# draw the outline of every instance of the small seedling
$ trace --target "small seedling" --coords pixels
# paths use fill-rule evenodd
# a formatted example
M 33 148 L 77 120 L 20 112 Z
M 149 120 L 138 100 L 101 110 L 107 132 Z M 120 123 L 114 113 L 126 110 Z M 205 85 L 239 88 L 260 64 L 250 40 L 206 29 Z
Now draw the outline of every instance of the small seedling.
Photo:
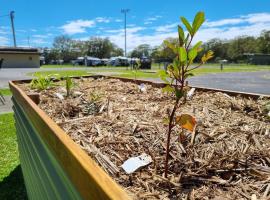
M 185 104 L 187 98 L 187 94 L 188 86 L 186 80 L 189 77 L 193 75 L 191 71 L 198 68 L 208 60 L 213 57 L 213 52 L 209 51 L 201 57 L 201 62 L 197 66 L 193 66 L 193 61 L 201 50 L 202 41 L 197 42 L 195 45 L 191 46 L 193 40 L 195 35 L 205 20 L 205 16 L 203 12 L 198 12 L 195 17 L 191 25 L 186 18 L 182 17 L 181 16 L 181 20 L 188 32 L 186 35 L 182 27 L 178 25 L 178 44 L 173 44 L 167 41 L 163 41 L 176 55 L 175 59 L 174 59 L 172 64 L 169 65 L 167 69 L 167 73 L 163 70 L 159 72 L 160 78 L 168 85 L 162 90 L 174 95 L 174 103 L 173 109 L 168 111 L 168 118 L 164 121 L 167 121 L 168 126 L 167 137 L 166 152 L 165 159 L 165 169 L 164 174 L 167 179 L 168 172 L 168 163 L 170 148 L 170 143 L 171 133 L 173 129 L 177 125 L 192 132 L 194 131 L 196 125 L 196 121 L 194 117 L 187 114 L 183 114 L 179 116 L 175 116 L 178 109 L 181 105 Z
M 53 81 L 50 76 L 39 76 L 39 77 L 32 80 L 30 84 L 30 86 L 32 89 L 36 89 L 40 91 L 45 90 L 52 87 L 54 85 Z
M 136 60 L 134 62 L 136 63 L 133 65 L 133 69 L 132 73 L 134 74 L 134 79 L 136 82 L 137 78 L 137 75 L 138 71 L 140 68 L 140 61 Z
M 66 87 L 67 97 L 69 97 L 71 93 L 71 90 L 74 86 L 74 84 L 71 78 L 72 77 L 67 77 L 65 78 L 66 82 Z

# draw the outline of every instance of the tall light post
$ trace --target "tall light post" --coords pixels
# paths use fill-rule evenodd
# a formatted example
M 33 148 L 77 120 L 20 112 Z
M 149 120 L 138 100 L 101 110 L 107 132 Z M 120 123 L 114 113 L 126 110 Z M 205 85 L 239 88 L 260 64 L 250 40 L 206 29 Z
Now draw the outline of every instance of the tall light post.
M 11 23 L 13 36 L 14 46 L 15 48 L 17 46 L 16 43 L 15 31 L 14 24 L 14 13 L 16 12 L 12 11 L 11 10 L 10 15 Z
M 121 9 L 121 13 L 124 13 L 124 24 L 125 38 L 125 58 L 127 55 L 127 50 L 126 52 L 127 46 L 127 41 L 126 37 L 127 39 L 126 34 L 127 36 L 126 31 L 126 14 L 131 10 L 129 9 Z

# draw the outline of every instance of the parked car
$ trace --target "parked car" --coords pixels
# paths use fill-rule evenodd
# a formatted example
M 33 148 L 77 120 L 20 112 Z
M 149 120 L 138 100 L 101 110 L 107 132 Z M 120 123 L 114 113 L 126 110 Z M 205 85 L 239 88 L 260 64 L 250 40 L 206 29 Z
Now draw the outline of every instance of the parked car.
M 79 57 L 75 60 L 71 61 L 73 65 L 80 65 L 81 66 L 85 64 L 85 60 L 84 57 Z
M 109 61 L 109 65 L 114 66 L 129 66 L 129 63 L 128 58 L 124 57 L 120 57 L 121 56 L 117 57 L 111 57 Z
M 85 65 L 88 66 L 97 66 L 101 65 L 101 59 L 93 57 L 86 56 L 85 59 Z
M 144 58 L 143 56 L 140 60 L 140 69 L 151 69 L 151 62 L 152 62 L 150 58 L 144 56 Z
M 101 64 L 99 65 L 104 66 L 108 65 L 109 61 L 110 60 L 106 58 L 102 58 L 104 59 L 101 59 Z

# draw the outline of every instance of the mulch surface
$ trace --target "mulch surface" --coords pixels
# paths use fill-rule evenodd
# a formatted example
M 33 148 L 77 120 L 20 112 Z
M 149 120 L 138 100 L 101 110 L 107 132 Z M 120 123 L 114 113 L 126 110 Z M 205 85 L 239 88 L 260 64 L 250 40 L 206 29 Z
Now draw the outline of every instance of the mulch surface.
M 137 84 L 125 82 L 115 79 L 98 79 L 89 78 L 76 80 L 72 97 L 65 97 L 64 81 L 59 81 L 55 87 L 40 92 L 40 107 L 118 183 L 135 199 L 257 199 L 270 199 L 270 119 L 265 105 L 270 102 L 269 98 L 250 99 L 239 96 L 234 97 L 220 92 L 204 92 L 195 90 L 193 97 L 183 106 L 179 108 L 177 114 L 186 113 L 193 115 L 196 119 L 197 123 L 195 140 L 193 146 L 191 142 L 192 134 L 176 126 L 173 130 L 171 141 L 171 147 L 169 163 L 169 174 L 167 179 L 163 177 L 164 169 L 167 126 L 164 119 L 167 115 L 169 109 L 173 107 L 173 97 L 163 92 L 161 88 L 157 88 L 146 84 L 146 92 L 140 91 Z M 124 161 L 131 157 L 138 156 L 145 153 L 152 157 L 153 162 L 131 174 L 127 174 L 121 167 Z M 25 90 L 33 92 L 28 85 L 21 85 Z M 64 95 L 64 101 L 57 97 L 56 93 Z

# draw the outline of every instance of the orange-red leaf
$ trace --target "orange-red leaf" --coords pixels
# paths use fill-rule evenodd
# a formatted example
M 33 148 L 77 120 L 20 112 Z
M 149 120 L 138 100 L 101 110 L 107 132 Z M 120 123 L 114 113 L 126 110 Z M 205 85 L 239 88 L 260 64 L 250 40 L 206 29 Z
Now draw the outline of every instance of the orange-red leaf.
M 179 116 L 176 116 L 176 123 L 181 126 L 181 127 L 186 129 L 192 132 L 193 132 L 194 129 L 196 124 L 196 119 L 192 116 L 188 114 L 183 114 Z

